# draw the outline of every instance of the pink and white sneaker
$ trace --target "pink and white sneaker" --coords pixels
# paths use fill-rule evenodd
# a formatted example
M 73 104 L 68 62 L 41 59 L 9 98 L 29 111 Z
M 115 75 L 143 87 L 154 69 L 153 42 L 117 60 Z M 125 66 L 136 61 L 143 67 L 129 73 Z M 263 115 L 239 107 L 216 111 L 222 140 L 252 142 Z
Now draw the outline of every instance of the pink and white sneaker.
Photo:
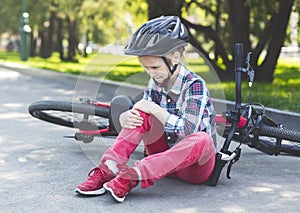
M 104 164 L 100 164 L 99 166 L 91 170 L 88 175 L 89 177 L 86 181 L 77 186 L 76 190 L 75 188 L 75 192 L 76 192 L 83 195 L 101 195 L 105 193 L 107 191 L 103 188 L 103 184 L 111 180 L 115 177 L 115 174 Z
M 103 185 L 103 188 L 110 192 L 114 199 L 119 202 L 123 202 L 126 197 L 127 194 L 135 187 L 139 184 L 139 182 L 138 175 L 134 169 L 129 167 L 126 165 L 117 165 L 120 170 L 120 171 L 116 177 Z

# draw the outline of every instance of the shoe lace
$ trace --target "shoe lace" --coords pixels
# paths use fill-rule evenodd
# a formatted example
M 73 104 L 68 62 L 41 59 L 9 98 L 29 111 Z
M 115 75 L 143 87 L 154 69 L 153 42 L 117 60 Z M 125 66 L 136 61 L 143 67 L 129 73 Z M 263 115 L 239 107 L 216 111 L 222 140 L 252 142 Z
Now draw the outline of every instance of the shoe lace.
M 119 174 L 121 178 L 126 180 L 129 181 L 137 181 L 138 179 L 138 177 L 135 171 L 131 168 L 125 164 L 120 164 L 116 166 L 119 168 Z
M 96 179 L 97 177 L 97 180 L 99 176 L 104 177 L 104 178 L 107 177 L 107 173 L 105 171 L 98 167 L 96 167 L 92 169 L 88 174 L 89 178 L 90 177 L 89 179 Z

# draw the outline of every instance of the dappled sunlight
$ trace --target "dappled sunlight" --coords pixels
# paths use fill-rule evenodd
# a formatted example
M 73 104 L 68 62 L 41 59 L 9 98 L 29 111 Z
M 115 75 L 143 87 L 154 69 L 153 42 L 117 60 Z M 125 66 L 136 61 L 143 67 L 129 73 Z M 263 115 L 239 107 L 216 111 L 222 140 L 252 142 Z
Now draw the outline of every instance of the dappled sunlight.
M 284 191 L 280 193 L 280 196 L 283 201 L 299 201 L 300 199 L 300 192 L 290 191 Z
M 282 91 L 272 91 L 271 94 L 273 98 L 277 98 L 275 97 L 279 98 L 280 96 L 281 98 L 285 98 L 289 97 L 289 93 Z
M 11 103 L 7 102 L 9 103 L 5 103 L 0 106 L 2 107 L 11 109 L 15 109 L 15 110 L 20 108 L 24 106 L 24 104 L 20 103 Z
M 294 85 L 299 85 L 300 83 L 300 78 L 295 78 L 297 79 L 289 79 L 288 82 L 288 86 L 292 86 L 291 87 Z
M 47 164 L 48 162 L 52 164 L 52 160 L 53 161 L 57 159 L 57 155 L 55 153 L 57 150 L 53 148 L 51 149 L 43 149 L 39 148 L 41 149 L 35 149 L 30 151 L 26 154 L 22 156 L 19 156 L 17 160 L 18 160 L 19 163 L 28 163 L 31 161 L 35 162 L 35 165 L 39 167 L 43 167 L 48 165 Z
M 38 162 L 43 161 L 50 161 L 56 159 L 56 153 L 55 155 L 56 149 L 52 148 L 53 149 L 41 149 L 33 150 L 24 156 L 25 158 L 33 160 Z
M 17 102 L 7 101 L 9 102 L 1 103 L 0 106 L 0 110 L 6 110 L 4 111 L 11 109 L 15 110 L 19 110 L 21 108 L 25 106 L 25 104 L 21 102 Z
M 258 183 L 257 186 L 250 187 L 248 188 L 250 191 L 262 193 L 265 192 L 271 192 L 275 190 L 281 189 L 282 188 L 281 186 L 276 184 L 262 183 Z
M 13 71 L 1 70 L 0 68 L 0 80 L 13 79 L 15 79 L 19 77 L 21 75 L 17 72 Z
M 74 91 L 72 90 L 68 90 L 60 88 L 54 88 L 50 90 L 53 92 L 59 94 L 63 97 L 65 98 L 68 97 L 72 96 L 74 93 Z
M 7 157 L 7 154 L 1 153 L 0 154 L 0 167 L 7 165 L 6 164 L 5 158 Z
M 20 182 L 26 180 L 32 176 L 32 174 L 26 173 L 21 173 L 20 171 L 17 170 L 13 171 L 1 172 L 1 177 L 0 184 L 5 184 L 5 182 L 9 181 L 9 182 L 11 181 L 18 182 L 16 181 Z
M 226 203 L 225 205 L 224 203 L 225 207 L 221 207 L 221 212 L 224 212 L 229 213 L 227 212 L 234 213 L 244 213 L 248 212 L 247 209 L 243 208 L 242 206 L 236 205 L 232 204 L 234 205 L 227 205 L 226 207 Z
M 0 137 L 0 142 L 1 147 L 0 161 L 0 170 L 1 178 L 0 183 L 5 185 L 6 182 L 23 182 L 29 180 L 33 174 L 36 178 L 40 174 L 34 174 L 27 172 L 22 171 L 27 165 L 31 165 L 40 166 L 46 162 L 51 160 L 55 157 L 53 153 L 56 150 L 43 150 L 39 148 L 20 140 L 21 141 L 11 141 L 7 138 Z M 4 143 L 9 143 L 9 146 L 5 146 Z M 8 168 L 3 171 L 1 168 Z
M 17 102 L 8 102 L 0 105 L 0 119 L 6 120 L 15 119 L 19 119 L 28 118 L 28 115 L 29 114 L 20 112 L 20 109 L 24 107 L 25 106 L 23 103 Z
M 6 166 L 9 165 L 14 165 L 19 166 L 23 168 L 28 165 L 36 167 L 42 167 L 47 166 L 50 162 L 50 164 L 55 160 L 57 160 L 57 151 L 59 151 L 55 148 L 42 148 L 31 144 L 21 140 L 17 141 L 9 141 L 9 139 L 1 139 L 0 142 L 1 148 L 2 146 L 0 157 L 0 165 Z M 5 142 L 10 144 L 10 146 L 4 146 Z M 12 175 L 8 175 L 8 178 L 12 178 L 14 176 Z
M 195 208 L 180 208 L 175 210 L 171 210 L 170 213 L 198 213 L 199 211 L 199 209 L 198 209 L 194 207 Z
M 0 140 L 1 152 L 4 156 L 7 153 L 15 152 L 16 151 L 23 150 L 24 153 L 27 149 L 28 150 L 36 149 L 37 147 L 29 143 L 26 143 L 22 140 L 12 140 L 9 138 L 3 138 L 3 136 Z M 4 146 L 7 144 L 9 144 L 9 146 Z
M 284 89 L 288 89 L 288 91 L 293 90 L 293 86 L 294 86 L 296 91 L 298 91 L 298 86 L 300 83 L 300 78 L 295 78 L 283 79 L 277 78 L 279 79 L 275 79 L 273 84 L 275 83 Z
M 8 122 L 13 122 L 13 120 L 24 121 L 28 120 L 30 117 L 27 111 L 23 111 L 24 108 L 27 107 L 24 103 L 16 102 L 9 102 L 1 104 L 0 105 L 0 121 L 1 119 L 3 123 L 5 121 Z
M 28 114 L 24 113 L 16 112 L 8 112 L 0 114 L 0 119 L 7 120 L 13 119 L 17 119 L 28 118 Z

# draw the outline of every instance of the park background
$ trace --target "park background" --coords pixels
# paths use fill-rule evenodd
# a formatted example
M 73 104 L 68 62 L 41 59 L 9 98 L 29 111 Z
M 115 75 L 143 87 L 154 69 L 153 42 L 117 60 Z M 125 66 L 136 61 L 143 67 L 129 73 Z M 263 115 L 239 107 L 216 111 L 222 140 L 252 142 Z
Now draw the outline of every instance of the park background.
M 46 1 L 38 0 L 2 0 L 0 4 L 0 32 L 1 36 L 0 45 L 0 62 L 15 62 L 60 72 L 85 75 L 122 82 L 132 79 L 133 75 L 143 72 L 136 59 L 122 55 L 122 49 L 130 36 L 141 24 L 149 19 L 163 15 L 175 15 L 180 16 L 183 22 L 188 28 L 191 36 L 188 63 L 194 71 L 205 77 L 210 75 L 211 70 L 215 71 L 219 80 L 205 79 L 213 96 L 217 96 L 220 90 L 224 91 L 227 100 L 234 100 L 235 95 L 234 72 L 234 44 L 239 42 L 244 44 L 245 54 L 252 51 L 251 64 L 256 72 L 255 84 L 253 88 L 253 100 L 267 106 L 287 111 L 300 112 L 300 105 L 298 101 L 300 97 L 299 26 L 299 18 L 300 0 L 170 0 L 50 0 Z M 248 102 L 247 84 L 245 80 L 243 86 L 243 101 Z M 142 78 L 128 83 L 145 85 L 148 79 Z
M 112 86 L 118 90 L 131 76 L 136 76 L 135 72 L 144 73 L 134 57 L 129 59 L 122 55 L 115 55 L 106 50 L 121 50 L 127 39 L 138 26 L 149 18 L 163 14 L 176 14 L 181 16 L 183 20 L 189 21 L 189 29 L 194 38 L 194 51 L 207 57 L 216 68 L 221 67 L 226 74 L 233 71 L 228 67 L 232 62 L 232 50 L 236 41 L 245 43 L 245 51 L 253 51 L 252 65 L 256 70 L 268 76 L 265 71 L 272 71 L 273 81 L 261 81 L 257 79 L 253 86 L 253 100 L 277 108 L 289 111 L 299 111 L 299 61 L 298 52 L 299 1 L 281 0 L 243 0 L 189 1 L 165 0 L 141 1 L 105 0 L 101 1 L 53 0 L 0 0 L 0 29 L 2 49 L 0 55 L 0 147 L 0 175 L 1 179 L 0 196 L 0 204 L 1 212 L 48 212 L 105 212 L 198 213 L 215 212 L 234 213 L 299 212 L 300 206 L 299 178 L 300 174 L 299 157 L 280 155 L 276 157 L 264 154 L 245 145 L 239 162 L 234 164 L 230 180 L 226 178 L 226 170 L 224 170 L 216 187 L 188 184 L 175 179 L 163 178 L 147 189 L 135 188 L 120 206 L 108 195 L 84 198 L 74 193 L 74 188 L 87 177 L 88 172 L 113 140 L 98 138 L 93 143 L 85 144 L 63 136 L 74 136 L 74 129 L 51 124 L 32 118 L 28 112 L 28 106 L 38 100 L 58 100 L 69 101 L 73 100 L 79 80 L 90 79 L 82 87 L 89 96 L 101 83 L 101 94 L 107 100 L 116 93 Z M 200 57 L 189 60 L 189 65 L 203 76 L 212 71 Z M 227 99 L 234 98 L 234 84 L 233 79 L 230 73 L 219 85 L 224 89 Z M 277 111 L 288 116 L 281 123 L 291 125 L 299 129 L 299 113 Z M 85 55 L 77 45 L 88 44 L 89 49 L 95 47 L 93 53 Z M 21 37 L 29 46 L 36 44 L 35 48 L 27 48 L 28 52 L 20 49 Z M 75 21 L 76 30 L 70 31 L 76 33 L 74 47 L 68 39 L 75 38 L 68 31 Z M 133 161 L 143 158 L 143 152 L 138 150 L 133 157 Z M 75 50 L 74 60 L 67 60 L 71 47 Z M 128 16 L 133 24 L 129 29 L 124 22 Z M 123 26 L 121 38 L 116 36 L 118 26 Z M 98 78 L 112 79 L 119 82 L 113 84 Z M 58 25 L 61 21 L 62 25 L 61 32 L 62 40 L 57 39 L 60 31 Z M 274 70 L 264 68 L 275 62 Z M 243 89 L 243 94 L 247 95 L 246 80 Z M 259 62 L 255 62 L 255 53 L 259 54 Z M 213 90 L 216 84 L 209 82 L 209 87 Z M 130 91 L 124 90 L 128 95 L 134 87 L 130 87 Z M 80 78 L 90 74 L 92 78 Z M 291 22 L 292 10 L 295 21 Z M 87 34 L 89 42 L 83 39 Z M 278 60 L 271 58 L 278 55 Z M 99 39 L 109 39 L 104 42 Z M 63 46 L 63 52 L 58 48 Z M 28 36 L 34 39 L 27 40 Z M 82 12 L 85 7 L 86 14 Z M 31 68 L 40 67 L 44 69 Z

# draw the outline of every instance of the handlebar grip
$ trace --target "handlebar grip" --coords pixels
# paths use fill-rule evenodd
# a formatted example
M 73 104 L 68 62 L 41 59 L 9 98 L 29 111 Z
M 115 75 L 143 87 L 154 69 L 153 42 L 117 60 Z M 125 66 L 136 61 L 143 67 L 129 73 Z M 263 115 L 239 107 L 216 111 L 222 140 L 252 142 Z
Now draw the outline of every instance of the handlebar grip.
M 225 161 L 221 159 L 222 155 L 218 153 L 216 155 L 216 159 L 215 166 L 213 172 L 210 177 L 208 183 L 209 186 L 216 186 L 218 182 L 219 178 L 223 168 L 227 162 L 228 161 Z
M 243 44 L 241 43 L 236 43 L 235 46 L 235 68 L 237 69 L 242 67 L 243 65 L 243 57 L 244 51 Z
M 236 91 L 236 108 L 240 108 L 239 107 L 241 104 L 241 74 L 243 67 L 242 69 L 243 63 L 243 44 L 241 43 L 236 43 L 235 46 L 235 73 Z

